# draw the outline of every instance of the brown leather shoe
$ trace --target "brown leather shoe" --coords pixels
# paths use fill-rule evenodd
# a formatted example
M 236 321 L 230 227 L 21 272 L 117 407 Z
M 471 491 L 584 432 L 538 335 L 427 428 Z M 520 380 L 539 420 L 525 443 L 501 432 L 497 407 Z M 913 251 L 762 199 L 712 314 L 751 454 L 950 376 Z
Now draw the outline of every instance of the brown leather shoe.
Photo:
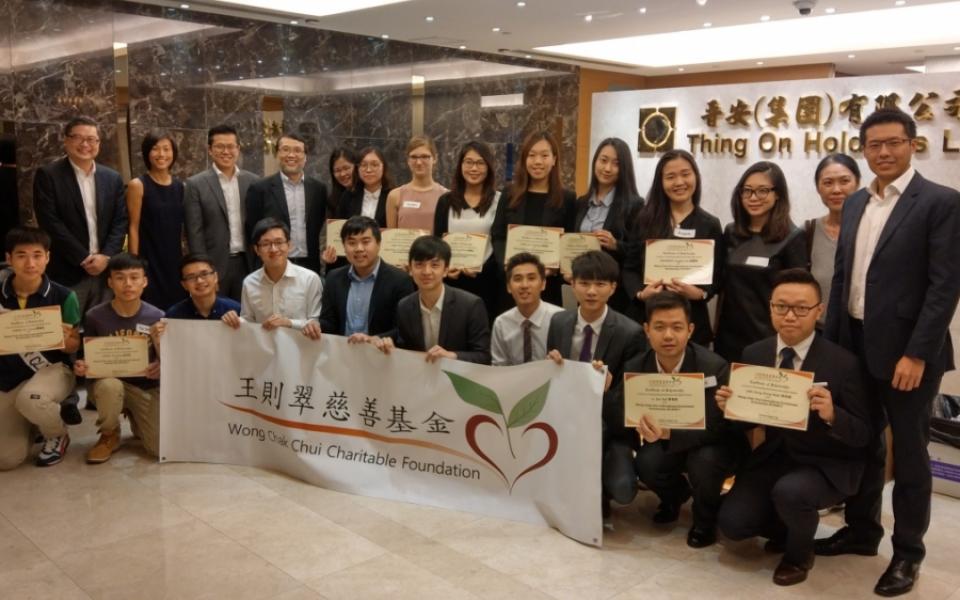
M 115 450 L 119 447 L 121 442 L 120 433 L 120 428 L 111 432 L 102 432 L 98 441 L 88 452 L 86 458 L 86 462 L 92 464 L 98 464 L 103 463 L 109 460 Z
M 783 586 L 788 586 L 797 584 L 806 580 L 809 571 L 813 565 L 813 556 L 803 565 L 798 565 L 782 560 L 777 567 L 773 576 L 773 582 L 778 585 Z

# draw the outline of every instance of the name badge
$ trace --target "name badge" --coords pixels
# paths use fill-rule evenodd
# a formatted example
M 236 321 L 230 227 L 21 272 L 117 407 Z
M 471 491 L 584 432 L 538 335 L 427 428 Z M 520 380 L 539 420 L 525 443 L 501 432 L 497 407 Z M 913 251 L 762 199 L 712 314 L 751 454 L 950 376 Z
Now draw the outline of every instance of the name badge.
M 708 376 L 704 378 L 704 387 L 709 388 L 716 387 L 718 383 L 716 377 L 717 376 Z
M 695 229 L 687 229 L 676 227 L 674 230 L 674 236 L 678 238 L 682 238 L 689 239 L 695 238 L 696 233 Z
M 751 266 L 760 267 L 764 268 L 769 266 L 770 257 L 751 256 L 746 259 L 745 263 L 747 266 Z
M 50 365 L 49 361 L 39 352 L 30 352 L 28 353 L 24 353 L 19 355 L 23 361 L 29 368 L 35 372 L 39 371 L 40 369 Z
M 404 201 L 402 205 L 403 208 L 410 208 L 415 209 L 420 208 L 421 204 L 420 202 L 414 201 Z
M 149 335 L 150 333 L 150 327 L 149 325 L 141 324 L 137 324 L 135 328 L 136 332 L 145 335 Z

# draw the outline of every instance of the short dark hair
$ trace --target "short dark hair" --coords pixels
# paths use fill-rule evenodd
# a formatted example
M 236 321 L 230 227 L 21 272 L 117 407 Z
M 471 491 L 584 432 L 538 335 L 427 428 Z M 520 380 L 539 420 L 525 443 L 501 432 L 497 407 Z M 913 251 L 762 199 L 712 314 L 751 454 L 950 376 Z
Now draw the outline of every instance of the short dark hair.
M 506 265 L 506 276 L 508 280 L 512 275 L 512 270 L 519 265 L 528 264 L 534 264 L 542 279 L 546 279 L 546 270 L 544 265 L 537 255 L 527 252 L 521 252 L 510 257 Z
M 378 244 L 381 242 L 381 232 L 378 223 L 372 218 L 360 215 L 356 215 L 351 217 L 344 223 L 340 233 L 341 241 L 345 242 L 348 237 L 354 235 L 358 235 L 369 229 Z
M 277 140 L 277 144 L 276 148 L 279 149 L 279 141 L 285 138 L 293 140 L 303 144 L 305 152 L 309 150 L 307 141 L 304 137 L 297 133 L 291 132 L 284 132 Z
M 790 268 L 778 272 L 774 277 L 771 292 L 771 297 L 776 288 L 782 285 L 789 284 L 797 284 L 808 285 L 814 288 L 817 295 L 818 301 L 822 302 L 822 291 L 819 283 L 810 271 L 802 268 Z
M 891 123 L 898 123 L 902 125 L 908 138 L 912 140 L 917 137 L 917 128 L 916 123 L 913 118 L 899 108 L 891 107 L 876 110 L 864 119 L 860 127 L 859 136 L 861 145 L 865 145 L 867 141 L 867 131 L 872 127 L 880 124 Z
M 12 253 L 17 246 L 26 245 L 39 245 L 43 247 L 45 251 L 49 251 L 51 246 L 51 238 L 47 232 L 37 227 L 27 226 L 19 226 L 11 228 L 6 234 L 5 239 L 5 253 Z
M 142 156 L 144 164 L 149 171 L 151 167 L 149 156 L 152 149 L 162 140 L 167 140 L 171 143 L 173 159 L 171 162 L 171 167 L 176 162 L 178 155 L 178 146 L 171 134 L 164 130 L 154 129 L 147 133 L 142 142 L 141 147 Z
M 240 142 L 237 130 L 231 126 L 226 124 L 219 124 L 209 129 L 207 138 L 208 140 L 208 147 L 213 146 L 213 139 L 215 135 L 233 135 L 238 146 Z
M 180 272 L 182 277 L 184 268 L 187 266 L 198 263 L 204 263 L 206 264 L 215 270 L 215 265 L 212 258 L 205 254 L 197 253 L 190 253 L 183 257 L 180 262 Z
M 600 250 L 592 250 L 578 256 L 571 262 L 572 279 L 599 281 L 618 282 L 620 273 L 618 263 L 608 254 Z
M 743 205 L 741 194 L 743 188 L 747 180 L 751 175 L 759 173 L 766 174 L 771 181 L 773 190 L 777 195 L 777 199 L 770 211 L 769 216 L 760 233 L 764 242 L 773 243 L 782 241 L 789 235 L 793 227 L 790 218 L 790 205 L 788 188 L 786 178 L 781 168 L 773 162 L 761 161 L 752 165 L 745 170 L 735 187 L 731 199 L 731 211 L 733 215 L 733 230 L 738 237 L 747 238 L 753 236 L 749 229 L 750 223 L 750 217 Z
M 684 296 L 676 292 L 665 290 L 653 295 L 644 302 L 645 307 L 646 321 L 649 323 L 652 319 L 655 312 L 661 310 L 668 310 L 682 308 L 688 322 L 692 322 L 692 311 L 690 301 Z
M 97 129 L 98 137 L 100 134 L 99 124 L 92 118 L 81 114 L 70 119 L 65 125 L 63 129 L 63 133 L 64 137 L 69 137 L 71 134 L 74 127 L 81 126 L 91 126 Z
M 859 185 L 861 178 L 861 173 L 858 165 L 856 161 L 848 155 L 840 153 L 834 153 L 826 156 L 819 162 L 815 170 L 814 177 L 815 184 L 818 185 L 822 171 L 828 166 L 832 164 L 838 164 L 848 169 L 854 176 Z
M 250 245 L 257 245 L 261 237 L 268 231 L 274 229 L 282 229 L 286 240 L 290 241 L 290 228 L 285 222 L 273 217 L 265 217 L 257 222 L 253 228 L 250 241 Z
M 104 274 L 108 279 L 114 272 L 119 271 L 139 269 L 146 272 L 147 264 L 146 260 L 136 255 L 126 252 L 120 252 L 109 258 Z
M 441 259 L 446 265 L 450 264 L 452 252 L 448 243 L 439 237 L 430 235 L 428 236 L 422 236 L 416 239 L 411 246 L 409 253 L 409 261 L 410 263 L 435 259 Z

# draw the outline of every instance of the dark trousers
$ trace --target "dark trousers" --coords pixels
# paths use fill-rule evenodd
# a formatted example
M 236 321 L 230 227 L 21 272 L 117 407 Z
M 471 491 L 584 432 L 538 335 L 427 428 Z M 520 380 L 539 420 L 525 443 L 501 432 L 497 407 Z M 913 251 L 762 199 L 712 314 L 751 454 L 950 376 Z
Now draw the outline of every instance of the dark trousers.
M 738 455 L 734 449 L 721 444 L 707 445 L 680 452 L 666 452 L 666 443 L 658 442 L 640 447 L 634 461 L 634 467 L 641 482 L 657 495 L 663 504 L 677 505 L 688 491 L 692 491 L 693 502 L 692 509 L 694 527 L 711 530 L 716 527 L 717 515 L 720 508 L 723 482 L 735 467 Z
M 624 505 L 632 502 L 639 488 L 637 475 L 634 469 L 634 453 L 635 445 L 621 436 L 608 441 L 604 445 L 601 476 L 604 496 Z
M 777 453 L 761 464 L 737 474 L 733 489 L 728 493 L 719 512 L 718 525 L 724 535 L 735 541 L 757 536 L 772 538 L 785 537 L 785 561 L 797 565 L 805 564 L 813 552 L 814 538 L 819 521 L 818 510 L 834 505 L 844 498 L 844 494 L 837 490 L 815 466 L 797 464 L 781 453 Z
M 240 253 L 229 256 L 225 272 L 221 275 L 219 288 L 220 294 L 240 302 L 241 298 L 243 280 L 248 273 L 248 266 L 246 257 L 244 253 Z

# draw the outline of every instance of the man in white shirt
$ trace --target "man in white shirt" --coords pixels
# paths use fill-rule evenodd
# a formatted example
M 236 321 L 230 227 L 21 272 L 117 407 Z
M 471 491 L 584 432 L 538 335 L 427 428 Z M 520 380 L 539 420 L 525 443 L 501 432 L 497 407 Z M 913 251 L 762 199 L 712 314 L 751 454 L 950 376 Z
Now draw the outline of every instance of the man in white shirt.
M 561 307 L 542 301 L 541 294 L 545 288 L 546 283 L 544 266 L 537 256 L 529 253 L 520 253 L 510 258 L 506 266 L 507 290 L 513 298 L 516 306 L 497 317 L 493 326 L 491 346 L 492 365 L 497 366 L 507 366 L 521 364 L 546 358 L 546 341 L 550 320 L 554 314 L 563 311 Z
M 317 273 L 291 263 L 287 256 L 290 243 L 289 229 L 286 224 L 269 216 L 257 223 L 253 232 L 253 246 L 257 256 L 263 261 L 263 266 L 246 277 L 243 283 L 240 315 L 231 310 L 221 319 L 231 327 L 238 328 L 241 320 L 261 324 L 264 329 L 273 330 L 283 326 L 299 330 L 310 339 L 319 340 L 321 335 L 318 319 L 321 309 L 322 283 Z

